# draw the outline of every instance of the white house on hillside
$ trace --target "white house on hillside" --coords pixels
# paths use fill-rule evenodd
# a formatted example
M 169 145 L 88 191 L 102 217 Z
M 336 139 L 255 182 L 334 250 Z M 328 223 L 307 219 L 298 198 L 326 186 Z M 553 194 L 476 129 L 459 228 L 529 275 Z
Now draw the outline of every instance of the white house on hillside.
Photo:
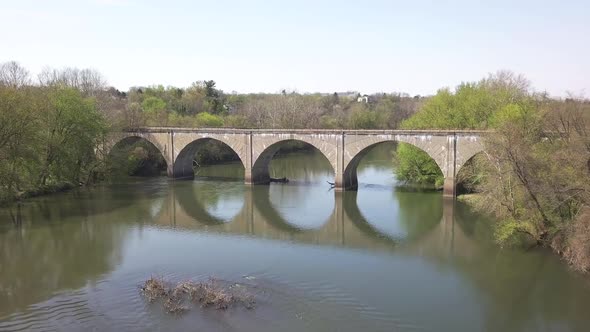
M 367 94 L 360 96 L 360 95 L 358 96 L 357 101 L 357 102 L 362 103 L 360 102 L 368 103 L 369 101 L 369 96 Z

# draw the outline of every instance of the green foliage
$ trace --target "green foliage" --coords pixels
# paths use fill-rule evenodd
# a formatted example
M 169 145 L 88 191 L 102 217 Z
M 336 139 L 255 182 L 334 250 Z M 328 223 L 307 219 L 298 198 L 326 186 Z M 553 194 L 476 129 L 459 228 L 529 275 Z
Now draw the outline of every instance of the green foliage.
M 376 111 L 370 110 L 363 105 L 365 104 L 358 103 L 351 108 L 351 112 L 349 120 L 349 124 L 352 129 L 374 129 L 379 127 L 379 122 L 378 115 Z
M 57 185 L 65 182 L 74 183 L 90 181 L 99 164 L 96 158 L 95 150 L 106 131 L 106 124 L 97 110 L 95 100 L 82 97 L 80 91 L 70 88 L 49 87 L 45 88 L 24 87 L 19 89 L 0 87 L 0 95 L 3 101 L 0 111 L 0 155 L 3 161 L 0 166 L 0 196 L 8 198 L 46 186 Z
M 320 117 L 320 127 L 326 129 L 336 129 L 341 127 L 339 123 L 338 119 L 333 116 L 327 115 L 323 115 L 325 116 Z
M 517 234 L 527 228 L 530 228 L 530 224 L 523 222 L 521 222 L 511 218 L 503 220 L 502 222 L 496 224 L 494 231 L 494 237 L 497 243 L 503 246 L 512 245 L 516 244 L 516 238 Z
M 98 143 L 97 139 L 104 134 L 106 127 L 96 108 L 95 101 L 91 99 L 85 99 L 81 97 L 80 92 L 74 89 L 51 89 L 47 94 L 47 108 L 44 114 L 45 120 L 43 128 L 40 132 L 41 140 L 47 145 L 43 155 L 42 168 L 39 180 L 41 184 L 45 184 L 48 179 L 54 178 L 54 180 L 65 179 L 71 181 L 78 181 L 82 172 L 84 172 L 86 167 L 90 167 L 95 158 L 95 148 Z
M 149 97 L 145 99 L 144 99 L 142 103 L 142 108 L 147 112 L 154 112 L 161 111 L 165 109 L 166 109 L 166 102 L 163 100 L 157 97 Z
M 223 119 L 219 116 L 215 115 L 205 112 L 197 114 L 196 119 L 198 126 L 203 127 L 220 127 L 224 125 Z
M 426 101 L 420 110 L 411 117 L 402 122 L 402 128 L 409 129 L 485 129 L 497 127 L 504 123 L 513 121 L 523 117 L 535 116 L 531 114 L 531 103 L 527 93 L 528 82 L 521 77 L 515 77 L 512 73 L 500 72 L 478 82 L 462 83 L 456 88 L 454 93 L 447 89 L 440 89 L 436 95 Z M 426 176 L 437 165 L 431 158 L 428 162 L 422 158 L 414 160 L 403 160 L 407 158 L 421 158 L 415 153 L 407 153 L 403 151 L 398 156 L 400 164 L 408 164 L 424 168 L 418 172 L 414 169 L 412 173 L 405 173 L 412 169 L 404 168 L 398 170 L 399 176 L 410 182 L 425 183 L 434 183 L 441 180 L 434 175 Z
M 227 127 L 234 128 L 247 128 L 251 127 L 251 126 L 247 118 L 241 115 L 229 115 L 223 118 L 224 125 Z
M 394 163 L 396 171 L 396 175 L 399 180 L 410 183 L 416 183 L 422 185 L 428 185 L 437 187 L 441 187 L 444 182 L 444 177 L 438 166 L 427 153 L 411 145 L 404 143 L 400 143 L 398 146 L 396 156 L 394 159 Z

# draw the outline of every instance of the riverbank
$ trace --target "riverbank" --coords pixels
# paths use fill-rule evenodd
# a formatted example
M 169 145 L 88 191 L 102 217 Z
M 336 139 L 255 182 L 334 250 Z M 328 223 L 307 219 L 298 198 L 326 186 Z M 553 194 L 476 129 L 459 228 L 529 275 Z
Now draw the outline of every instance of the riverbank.
M 40 187 L 23 191 L 17 192 L 11 195 L 10 194 L 6 195 L 0 196 L 0 206 L 3 206 L 20 201 L 31 198 L 47 195 L 64 192 L 71 190 L 80 186 L 80 185 L 77 186 L 72 183 L 68 182 L 62 182 L 62 183 L 40 186 Z
M 586 218 L 579 218 L 581 219 L 572 221 L 559 231 L 550 235 L 546 241 L 540 243 L 529 237 L 523 232 L 521 236 L 515 241 L 509 245 L 527 248 L 536 247 L 544 247 L 549 249 L 566 263 L 571 268 L 585 275 L 589 276 L 590 268 L 590 234 L 590 222 L 585 222 Z M 483 195 L 479 193 L 472 193 L 457 196 L 457 201 L 461 202 L 474 209 L 479 210 L 484 199 Z M 496 241 L 499 242 L 498 237 L 502 236 L 500 229 L 498 227 L 494 235 Z

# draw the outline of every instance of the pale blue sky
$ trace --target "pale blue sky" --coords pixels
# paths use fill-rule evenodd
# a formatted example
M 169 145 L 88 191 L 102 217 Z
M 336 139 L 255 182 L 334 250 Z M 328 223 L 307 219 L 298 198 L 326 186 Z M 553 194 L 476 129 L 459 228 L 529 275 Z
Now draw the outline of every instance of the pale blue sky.
M 362 1 L 233 1 L 227 0 L 193 1 L 89 0 L 65 1 L 0 0 L 0 62 L 16 60 L 36 74 L 45 66 L 59 67 L 70 66 L 95 68 L 105 75 L 111 85 L 123 90 L 131 86 L 155 84 L 186 86 L 195 80 L 214 79 L 225 92 L 276 92 L 286 88 L 301 92 L 358 90 L 364 93 L 400 91 L 416 94 L 432 94 L 442 86 L 454 87 L 462 81 L 478 80 L 490 72 L 506 69 L 521 73 L 531 80 L 535 89 L 547 91 L 553 95 L 564 96 L 567 91 L 590 94 L 590 1 L 411 1 L 366 0 Z

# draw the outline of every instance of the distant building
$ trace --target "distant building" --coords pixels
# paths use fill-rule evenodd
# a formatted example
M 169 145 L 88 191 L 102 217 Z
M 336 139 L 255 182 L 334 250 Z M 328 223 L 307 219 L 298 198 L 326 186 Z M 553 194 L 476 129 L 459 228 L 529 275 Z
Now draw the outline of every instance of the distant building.
M 366 93 L 365 95 L 359 95 L 357 98 L 357 102 L 362 103 L 360 102 L 368 103 L 369 101 L 369 97 Z

